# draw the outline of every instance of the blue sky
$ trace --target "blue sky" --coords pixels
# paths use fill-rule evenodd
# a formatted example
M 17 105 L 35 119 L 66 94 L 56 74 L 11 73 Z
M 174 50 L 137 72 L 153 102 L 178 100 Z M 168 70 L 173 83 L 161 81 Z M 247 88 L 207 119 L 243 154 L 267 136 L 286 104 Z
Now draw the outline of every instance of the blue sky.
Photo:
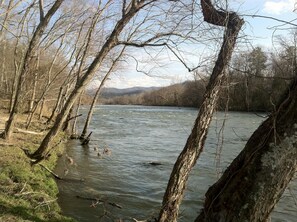
M 255 18 L 244 15 L 260 15 L 269 17 L 273 17 L 277 19 L 288 21 L 297 24 L 297 11 L 294 11 L 297 6 L 296 0 L 251 0 L 246 1 L 238 0 L 234 2 L 234 9 L 238 8 L 237 9 L 238 13 L 242 15 L 245 19 L 246 23 L 244 30 L 245 34 L 249 35 L 253 39 L 253 43 L 268 47 L 271 47 L 275 36 L 279 35 L 283 35 L 287 33 L 287 28 L 293 27 L 288 25 L 282 26 L 278 26 L 284 24 L 273 19 L 263 18 Z
M 297 0 L 233 0 L 229 2 L 229 8 L 242 16 L 246 22 L 243 29 L 243 34 L 247 36 L 253 46 L 263 46 L 271 49 L 276 36 L 281 35 L 285 35 L 289 32 L 287 28 L 291 28 L 293 26 L 285 25 L 272 19 L 252 17 L 252 15 L 258 15 L 270 17 L 291 22 L 297 25 Z M 130 64 L 124 67 L 112 76 L 107 86 L 109 87 L 126 88 L 136 86 L 165 86 L 170 84 L 192 79 L 192 74 L 187 71 L 181 63 L 177 62 L 171 55 L 167 59 L 163 57 L 162 67 L 157 67 L 151 70 L 150 76 L 162 76 L 160 77 L 151 77 L 135 71 L 135 66 Z M 202 56 L 195 58 L 194 52 L 201 55 L 201 50 L 199 54 L 198 51 L 201 49 L 193 49 L 193 55 L 189 56 L 193 64 L 197 58 L 197 64 Z M 142 66 L 153 66 L 153 64 L 147 64 Z

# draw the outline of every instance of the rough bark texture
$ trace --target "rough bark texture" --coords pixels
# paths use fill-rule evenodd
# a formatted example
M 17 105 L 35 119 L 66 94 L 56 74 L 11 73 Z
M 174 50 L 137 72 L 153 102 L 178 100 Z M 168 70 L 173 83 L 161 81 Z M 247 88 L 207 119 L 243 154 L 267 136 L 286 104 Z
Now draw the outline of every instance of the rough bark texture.
M 297 168 L 297 78 L 296 78 L 277 107 L 276 111 L 271 114 L 267 120 L 263 122 L 250 138 L 242 152 L 237 157 L 227 169 L 222 176 L 207 192 L 203 210 L 196 220 L 197 222 L 204 221 L 267 221 L 271 212 L 283 193 L 294 174 Z
M 77 119 L 79 116 L 79 112 L 82 101 L 82 99 L 84 92 L 81 94 L 80 95 L 78 101 L 75 108 L 75 116 L 72 124 L 71 133 L 72 136 L 74 136 L 78 133 L 76 132 L 77 130 L 77 126 L 76 128 L 77 123 Z
M 57 99 L 53 110 L 50 117 L 49 118 L 47 122 L 48 123 L 50 123 L 53 119 L 57 111 L 62 99 L 63 86 L 61 86 L 59 90 L 58 98 Z
M 102 85 L 102 82 L 96 91 L 95 95 L 94 96 L 90 107 L 88 113 L 84 126 L 84 127 L 80 136 L 80 139 L 84 139 L 88 132 L 89 124 L 90 124 L 94 109 L 95 105 L 96 105 L 97 101 L 98 98 L 102 88 L 103 88 L 104 82 Z
M 179 206 L 182 200 L 186 184 L 191 170 L 195 164 L 203 148 L 207 133 L 217 101 L 218 95 L 220 91 L 223 80 L 225 69 L 231 58 L 232 52 L 235 45 L 237 36 L 244 21 L 236 15 L 238 14 L 218 11 L 213 7 L 210 1 L 202 0 L 201 3 L 205 21 L 215 25 L 223 26 L 227 27 L 222 46 L 220 51 L 207 88 L 204 97 L 200 110 L 193 129 L 182 152 L 179 156 L 173 168 L 163 200 L 162 207 L 160 212 L 158 222 L 173 222 L 177 221 Z

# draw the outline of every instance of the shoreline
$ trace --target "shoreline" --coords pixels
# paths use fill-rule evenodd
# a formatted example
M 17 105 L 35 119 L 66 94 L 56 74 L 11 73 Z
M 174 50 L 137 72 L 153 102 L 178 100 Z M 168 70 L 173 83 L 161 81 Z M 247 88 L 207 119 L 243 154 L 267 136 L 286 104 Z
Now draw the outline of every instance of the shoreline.
M 29 159 L 25 154 L 22 149 L 27 149 L 30 151 L 36 150 L 44 135 L 32 134 L 28 131 L 24 130 L 17 130 L 14 134 L 12 139 L 8 143 L 0 138 L 0 221 L 12 222 L 15 221 L 38 221 L 75 222 L 75 220 L 71 218 L 62 215 L 62 211 L 58 203 L 58 186 L 53 176 L 39 165 L 31 166 Z M 47 160 L 41 163 L 51 170 L 55 168 L 58 158 L 64 151 L 65 147 L 63 142 L 51 153 L 51 157 Z M 4 129 L 6 119 L 8 118 L 8 114 L 6 110 L 0 108 L 0 131 Z M 43 132 L 45 126 L 38 121 L 35 121 L 32 126 L 33 130 Z M 19 115 L 17 127 L 21 129 L 24 127 L 25 115 Z M 66 136 L 61 132 L 55 141 L 66 140 Z

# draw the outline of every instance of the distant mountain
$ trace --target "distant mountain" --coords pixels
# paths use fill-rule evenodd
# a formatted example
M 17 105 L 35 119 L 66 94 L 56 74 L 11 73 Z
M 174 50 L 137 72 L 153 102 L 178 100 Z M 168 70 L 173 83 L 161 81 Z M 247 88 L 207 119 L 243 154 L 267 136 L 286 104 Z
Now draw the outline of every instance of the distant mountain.
M 131 95 L 139 94 L 145 92 L 157 90 L 161 88 L 162 87 L 132 87 L 130 88 L 121 89 L 115 88 L 105 88 L 102 90 L 101 97 L 106 98 L 110 98 L 118 96 Z M 87 93 L 92 96 L 93 95 L 95 94 L 96 90 L 97 89 L 90 89 Z

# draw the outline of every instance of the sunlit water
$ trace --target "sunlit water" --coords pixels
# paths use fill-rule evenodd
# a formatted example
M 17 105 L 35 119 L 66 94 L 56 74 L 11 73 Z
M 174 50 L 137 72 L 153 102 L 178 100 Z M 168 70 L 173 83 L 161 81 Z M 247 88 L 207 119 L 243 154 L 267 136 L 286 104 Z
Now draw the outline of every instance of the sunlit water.
M 72 179 L 58 182 L 60 192 L 59 202 L 64 214 L 72 217 L 82 222 L 105 221 L 115 221 L 119 219 L 132 222 L 134 218 L 141 220 L 147 219 L 157 215 L 168 180 L 174 163 L 178 155 L 184 146 L 198 112 L 196 109 L 159 107 L 125 106 L 98 106 L 95 111 L 90 129 L 93 133 L 89 145 L 85 146 L 80 145 L 80 141 L 73 140 L 68 143 L 67 155 L 73 158 L 75 164 L 70 165 L 66 158 L 60 158 L 56 171 L 62 176 L 67 172 L 66 178 Z M 181 209 L 180 221 L 193 221 L 198 215 L 203 203 L 205 191 L 215 182 L 220 174 L 240 151 L 251 134 L 264 119 L 254 114 L 234 112 L 226 113 L 216 113 L 212 122 L 204 150 L 191 174 Z M 286 191 L 273 215 L 272 221 L 296 221 L 297 215 L 296 198 L 297 188 L 291 183 L 290 192 Z M 105 202 L 92 207 L 95 201 L 79 199 L 75 196 L 94 198 L 99 198 Z M 104 148 L 108 148 L 112 152 L 110 156 L 101 154 Z M 122 206 L 122 210 L 109 204 L 110 202 Z M 86 116 L 88 106 L 80 110 Z M 163 165 L 152 166 L 149 162 L 157 162 Z M 81 119 L 78 126 L 82 127 L 83 119 Z M 78 182 L 83 178 L 85 182 Z M 99 151 L 101 157 L 97 156 Z

